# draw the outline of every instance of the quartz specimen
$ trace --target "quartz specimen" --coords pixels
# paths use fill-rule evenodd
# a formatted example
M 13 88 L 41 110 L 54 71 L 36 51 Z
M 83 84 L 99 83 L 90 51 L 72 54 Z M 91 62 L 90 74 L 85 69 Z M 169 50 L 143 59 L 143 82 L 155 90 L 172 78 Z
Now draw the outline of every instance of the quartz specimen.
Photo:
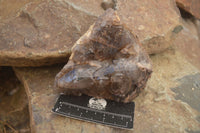
M 97 20 L 89 29 L 75 44 L 72 49 L 72 53 L 68 62 L 64 67 L 57 75 L 55 81 L 57 88 L 62 91 L 65 90 L 66 93 L 73 94 L 86 94 L 92 96 L 110 99 L 125 102 L 129 102 L 133 100 L 144 88 L 149 77 L 150 77 L 152 70 L 152 65 L 150 60 L 148 56 L 139 43 L 137 37 L 132 34 L 120 21 L 120 19 L 117 14 L 113 9 L 108 9 L 104 14 L 100 16 Z

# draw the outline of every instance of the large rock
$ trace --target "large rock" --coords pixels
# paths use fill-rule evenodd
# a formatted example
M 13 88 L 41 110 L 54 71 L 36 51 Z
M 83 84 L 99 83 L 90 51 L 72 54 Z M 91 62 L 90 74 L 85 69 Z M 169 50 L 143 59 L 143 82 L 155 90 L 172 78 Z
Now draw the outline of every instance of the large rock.
M 172 40 L 181 29 L 179 21 L 179 14 L 172 0 L 160 1 L 153 0 L 149 1 L 148 0 L 142 1 L 137 0 L 133 1 L 130 0 L 126 1 L 99 0 L 95 1 L 91 0 L 80 0 L 82 1 L 74 0 L 52 0 L 54 1 L 46 0 L 36 0 L 28 4 L 27 1 L 23 1 L 19 4 L 11 0 L 7 1 L 3 0 L 1 4 L 0 10 L 2 10 L 0 18 L 0 65 L 25 66 L 33 66 L 50 65 L 55 63 L 66 62 L 67 58 L 70 54 L 70 50 L 75 41 L 83 34 L 99 15 L 100 15 L 109 7 L 117 9 L 122 18 L 127 25 L 138 37 L 149 54 L 160 52 L 168 48 Z M 4 7 L 10 7 L 10 3 L 15 3 L 12 5 L 16 8 L 9 9 Z M 19 10 L 16 17 L 13 18 L 14 14 Z M 24 3 L 27 5 L 23 7 Z
M 122 24 L 116 12 L 112 9 L 108 9 L 104 14 L 100 16 L 97 20 L 89 29 L 75 44 L 72 49 L 72 53 L 68 62 L 62 70 L 58 74 L 56 77 L 56 83 L 57 87 L 65 92 L 73 91 L 78 93 L 78 95 L 82 94 L 114 100 L 124 102 L 129 102 L 133 100 L 144 89 L 152 71 L 152 65 L 150 60 L 146 52 L 142 49 L 137 37 L 131 33 L 129 29 L 125 28 L 123 22 Z
M 180 25 L 179 19 L 180 17 L 179 12 L 174 1 L 175 0 L 164 0 L 160 1 L 154 0 L 117 0 L 116 8 L 120 17 L 122 21 L 126 23 L 128 28 L 129 27 L 132 31 L 133 33 L 137 35 L 140 41 L 149 54 L 151 54 L 161 52 L 167 48 L 172 44 L 173 40 L 176 36 L 177 33 L 182 29 Z
M 144 91 L 142 92 L 140 96 L 135 99 L 136 106 L 135 111 L 134 130 L 127 131 L 92 123 L 85 122 L 69 118 L 59 116 L 52 113 L 51 110 L 54 105 L 59 94 L 55 91 L 54 84 L 54 79 L 56 75 L 60 70 L 63 66 L 57 66 L 37 68 L 15 68 L 16 73 L 23 83 L 25 87 L 28 94 L 29 102 L 29 106 L 31 114 L 31 127 L 32 131 L 44 133 L 45 132 L 67 132 L 108 133 L 116 133 L 114 132 L 123 133 L 137 133 L 158 132 L 167 133 L 171 132 L 182 133 L 187 131 L 190 132 L 194 132 L 200 130 L 200 123 L 196 119 L 199 114 L 200 117 L 200 112 L 194 109 L 188 104 L 183 101 L 177 100 L 175 98 L 175 93 L 172 92 L 170 88 L 175 88 L 180 85 L 178 80 L 187 75 L 194 75 L 199 73 L 199 70 L 198 70 L 186 60 L 183 57 L 180 53 L 173 50 L 169 50 L 161 54 L 153 55 L 151 58 L 153 62 L 154 66 L 154 72 Z M 192 96 L 190 100 L 194 100 Z M 191 86 L 190 90 L 193 91 Z
M 196 20 L 196 23 L 188 19 L 189 20 L 184 20 L 182 21 L 183 25 L 183 29 L 179 35 L 177 37 L 174 42 L 174 44 L 177 48 L 177 49 L 181 51 L 186 58 L 193 64 L 200 69 L 200 36 L 200 21 Z
M 68 4 L 69 3 L 75 7 L 79 7 L 81 9 L 86 10 L 90 12 L 90 14 L 97 16 L 101 15 L 104 12 L 96 5 L 102 5 L 100 6 L 104 9 L 112 8 L 116 9 L 122 21 L 127 24 L 127 27 L 131 29 L 133 33 L 137 35 L 140 41 L 143 45 L 143 46 L 149 54 L 152 54 L 161 52 L 168 48 L 171 44 L 172 44 L 173 40 L 176 36 L 181 30 L 182 29 L 180 21 L 179 22 L 180 15 L 179 11 L 174 0 L 166 0 L 162 1 L 152 0 L 116 0 L 98 0 L 94 2 L 92 1 L 94 0 L 81 0 L 81 2 L 80 2 L 76 0 L 66 0 Z M 91 4 L 83 4 L 85 3 L 93 3 Z
M 63 0 L 37 0 L 39 1 L 29 3 L 19 10 L 16 16 L 7 22 L 3 21 L 0 25 L 0 65 L 7 66 L 9 65 L 14 66 L 31 66 L 50 65 L 55 63 L 66 62 L 68 57 L 70 53 L 70 50 L 74 43 L 88 28 L 94 21 L 96 17 L 95 16 L 83 11 L 79 8 L 75 8 Z M 0 1 L 5 6 L 9 5 L 9 2 Z M 6 14 L 1 15 L 2 20 Z
M 200 1 L 198 0 L 176 0 L 177 5 L 184 10 L 188 12 L 197 18 L 200 19 Z

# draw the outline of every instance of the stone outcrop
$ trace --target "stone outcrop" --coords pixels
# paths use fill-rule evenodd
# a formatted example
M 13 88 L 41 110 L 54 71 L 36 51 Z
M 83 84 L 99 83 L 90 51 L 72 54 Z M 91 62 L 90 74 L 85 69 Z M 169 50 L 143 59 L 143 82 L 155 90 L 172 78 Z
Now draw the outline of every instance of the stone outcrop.
M 17 15 L 7 22 L 0 23 L 0 66 L 34 66 L 49 65 L 62 62 L 66 62 L 67 58 L 70 54 L 70 50 L 73 45 L 79 38 L 88 28 L 94 21 L 96 17 L 89 14 L 88 13 L 73 7 L 73 6 L 63 1 L 53 0 L 54 1 L 47 0 L 41 1 L 31 2 L 27 4 L 22 8 L 20 10 Z
M 68 57 L 70 56 L 70 50 L 73 45 L 95 20 L 99 16 L 104 13 L 104 9 L 112 8 L 116 9 L 119 14 L 120 18 L 138 37 L 143 46 L 149 54 L 158 53 L 168 48 L 178 32 L 182 29 L 179 22 L 179 14 L 177 9 L 173 0 L 160 1 L 152 0 L 139 1 L 139 0 L 134 1 L 128 0 L 124 1 L 118 0 L 110 0 L 106 1 L 100 0 L 95 1 L 91 0 L 80 0 L 82 1 L 74 0 L 55 0 L 51 1 L 47 0 L 38 0 L 30 2 L 23 1 L 18 4 L 13 0 L 13 4 L 16 6 L 10 10 L 4 7 L 9 7 L 11 0 L 7 1 L 1 1 L 0 10 L 3 10 L 0 14 L 0 65 L 9 66 L 34 66 L 49 65 L 57 63 L 66 62 Z
M 172 44 L 173 40 L 176 36 L 181 30 L 182 28 L 179 20 L 180 18 L 179 12 L 174 1 L 175 0 L 166 0 L 162 1 L 150 0 L 134 0 L 136 1 L 128 0 L 117 0 L 116 8 L 120 17 L 122 21 L 126 23 L 128 28 L 129 27 L 132 31 L 133 33 L 137 35 L 140 41 L 143 45 L 143 46 L 149 54 L 158 53 L 163 51 L 169 47 Z
M 44 133 L 47 132 L 83 132 L 92 133 L 96 132 L 107 133 L 113 133 L 117 132 L 124 133 L 146 133 L 150 131 L 153 132 L 173 132 L 180 133 L 188 131 L 193 132 L 200 130 L 200 124 L 196 119 L 200 114 L 200 113 L 192 108 L 186 103 L 175 99 L 175 93 L 172 92 L 170 88 L 174 88 L 179 86 L 179 82 L 177 80 L 188 75 L 198 74 L 199 72 L 196 68 L 185 60 L 181 54 L 173 50 L 169 50 L 161 54 L 151 56 L 154 66 L 154 71 L 147 85 L 145 90 L 141 94 L 141 95 L 134 100 L 136 104 L 135 111 L 134 130 L 127 131 L 92 123 L 86 122 L 64 117 L 62 117 L 52 113 L 51 110 L 53 107 L 59 94 L 54 87 L 54 80 L 56 75 L 60 70 L 64 66 L 56 66 L 37 68 L 15 68 L 16 73 L 23 83 L 28 94 L 29 102 L 29 106 L 31 114 L 31 127 L 32 131 Z M 190 88 L 192 92 L 192 86 Z M 193 98 L 190 99 L 192 102 Z
M 90 14 L 97 16 L 101 15 L 103 12 L 100 8 L 95 5 L 101 5 L 102 9 L 114 8 L 118 13 L 121 20 L 131 29 L 133 33 L 137 35 L 139 39 L 143 46 L 149 54 L 153 54 L 161 52 L 165 50 L 172 44 L 174 39 L 176 36 L 181 30 L 182 29 L 180 21 L 180 14 L 175 2 L 172 0 L 159 1 L 155 0 L 133 0 L 135 1 L 129 0 L 98 0 L 94 2 L 96 3 L 94 4 L 84 4 L 84 2 L 88 3 L 95 3 L 90 0 L 86 0 L 88 1 L 81 0 L 81 2 L 80 2 L 76 0 L 65 0 L 70 4 L 90 12 Z

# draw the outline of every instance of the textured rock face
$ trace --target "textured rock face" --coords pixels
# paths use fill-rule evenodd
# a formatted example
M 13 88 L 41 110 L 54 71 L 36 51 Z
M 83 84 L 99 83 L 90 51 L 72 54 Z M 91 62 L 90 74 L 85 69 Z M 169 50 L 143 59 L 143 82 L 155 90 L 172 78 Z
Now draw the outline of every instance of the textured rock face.
M 143 50 L 140 45 L 137 38 L 127 29 L 123 25 L 120 20 L 115 11 L 111 9 L 109 9 L 101 16 L 98 19 L 90 28 L 76 43 L 72 49 L 72 54 L 68 63 L 67 64 L 56 77 L 56 84 L 59 89 L 64 89 L 72 91 L 76 91 L 82 93 L 92 96 L 101 97 L 111 99 L 118 101 L 129 102 L 133 100 L 144 88 L 149 77 L 150 77 L 152 70 L 151 62 L 147 54 Z
M 177 33 L 181 31 L 181 25 L 179 21 L 180 15 L 175 3 L 174 0 L 164 0 L 160 1 L 154 0 L 117 0 L 116 7 L 116 9 L 122 22 L 125 22 L 130 29 L 137 35 L 144 48 L 146 49 L 149 54 L 161 52 L 167 48 L 172 44 L 173 40 L 176 36 Z
M 159 133 L 174 133 L 195 132 L 197 133 L 200 129 L 200 123 L 195 119 L 200 116 L 200 112 L 195 111 L 192 107 L 183 101 L 177 100 L 175 99 L 175 95 L 170 88 L 180 88 L 182 87 L 178 80 L 188 75 L 194 75 L 200 72 L 192 65 L 188 61 L 183 58 L 183 55 L 171 49 L 161 54 L 156 54 L 151 57 L 154 67 L 154 71 L 147 85 L 145 90 L 134 100 L 136 107 L 135 107 L 134 130 L 122 130 L 110 127 L 104 126 L 100 124 L 91 123 L 60 116 L 53 114 L 51 111 L 59 95 L 56 91 L 54 87 L 54 80 L 56 75 L 60 70 L 63 66 L 40 67 L 36 68 L 15 68 L 15 72 L 21 80 L 25 86 L 26 91 L 29 99 L 29 104 L 31 123 L 31 131 L 33 132 L 46 133 L 53 132 L 63 133 L 61 132 L 72 133 L 80 132 L 87 133 L 146 133 L 150 132 Z M 195 88 L 194 92 L 199 92 L 197 88 L 191 84 L 191 86 L 187 86 L 187 90 L 193 92 L 192 88 Z M 191 102 L 197 98 L 190 97 Z M 188 96 L 185 92 L 185 97 Z
M 127 24 L 127 28 L 128 26 L 132 32 L 137 35 L 139 39 L 143 46 L 149 54 L 152 54 L 161 52 L 165 50 L 172 44 L 174 39 L 176 36 L 181 30 L 180 16 L 179 11 L 174 0 L 165 0 L 161 1 L 153 0 L 117 0 L 95 0 L 95 2 L 92 0 L 83 0 L 79 1 L 75 0 L 65 0 L 69 3 L 93 15 L 98 16 L 102 14 L 103 13 L 102 9 L 97 6 L 100 5 L 103 9 L 107 9 L 110 7 L 116 9 L 118 13 L 121 20 L 122 21 Z
M 200 19 L 200 1 L 198 0 L 176 0 L 177 5 L 181 8 L 188 12 L 197 18 Z
M 72 46 L 89 27 L 94 22 L 96 18 L 104 12 L 104 9 L 111 7 L 119 11 L 120 19 L 124 21 L 133 33 L 137 34 L 141 43 L 149 54 L 157 53 L 162 51 L 169 47 L 173 39 L 180 30 L 179 16 L 176 10 L 175 3 L 171 0 L 162 1 L 150 0 L 146 0 L 142 1 L 138 0 L 133 1 L 129 0 L 124 1 L 108 0 L 107 1 L 101 0 L 51 0 L 31 0 L 27 1 L 23 0 L 19 2 L 12 0 L 4 0 L 0 2 L 0 65 L 8 66 L 34 66 L 49 65 L 66 61 L 66 59 L 70 54 L 70 50 Z
M 183 20 L 183 29 L 179 35 L 177 37 L 174 42 L 174 45 L 178 47 L 176 48 L 181 51 L 186 58 L 194 65 L 200 69 L 200 37 L 199 32 L 200 34 L 200 21 L 196 20 L 196 23 L 191 22 L 193 21 L 187 20 Z
M 70 50 L 73 45 L 79 38 L 86 31 L 96 18 L 88 13 L 73 7 L 73 6 L 61 0 L 61 1 L 56 0 L 52 1 L 48 0 L 39 0 L 27 4 L 22 8 L 18 10 L 20 10 L 15 17 L 9 18 L 8 22 L 3 21 L 0 25 L 0 65 L 7 66 L 9 65 L 14 66 L 31 66 L 50 65 L 56 63 L 62 62 L 66 62 L 68 57 L 70 53 Z M 2 3 L 6 8 L 9 2 L 3 1 Z M 2 13 L 0 20 L 6 18 L 2 15 L 7 15 Z

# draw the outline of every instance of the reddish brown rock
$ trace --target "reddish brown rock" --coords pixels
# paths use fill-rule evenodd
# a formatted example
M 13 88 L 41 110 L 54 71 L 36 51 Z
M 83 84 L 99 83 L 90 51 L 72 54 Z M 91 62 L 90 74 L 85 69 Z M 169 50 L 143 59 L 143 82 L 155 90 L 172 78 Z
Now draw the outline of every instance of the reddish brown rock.
M 28 97 L 29 104 L 30 118 L 30 122 L 31 132 L 36 133 L 38 132 L 43 133 L 52 132 L 52 133 L 56 132 L 60 132 L 60 133 L 64 132 L 68 133 L 85 132 L 90 133 L 97 132 L 101 131 L 103 133 L 107 133 L 107 131 L 113 130 L 108 127 L 104 127 L 104 126 L 77 120 L 72 119 L 70 118 L 62 117 L 52 113 L 51 109 L 52 109 L 59 95 L 59 94 L 56 90 L 55 92 L 54 84 L 54 80 L 56 75 L 60 70 L 63 66 L 50 66 L 52 67 L 32 68 L 15 68 L 15 71 L 18 76 L 23 83 L 25 87 Z
M 0 65 L 7 66 L 9 65 L 14 66 L 33 66 L 50 65 L 55 63 L 66 62 L 69 55 L 71 47 L 88 28 L 94 21 L 96 17 L 88 13 L 73 7 L 73 6 L 64 1 L 55 0 L 55 1 L 42 0 L 38 0 L 27 4 L 18 12 L 16 17 L 12 18 L 7 22 L 3 21 L 0 25 Z M 5 7 L 10 3 L 2 2 Z M 5 16 L 1 16 L 2 18 Z
M 11 0 L 4 1 L 0 1 L 0 65 L 25 66 L 34 66 L 49 65 L 61 62 L 66 62 L 66 58 L 70 55 L 70 50 L 75 41 L 82 35 L 95 20 L 97 16 L 101 15 L 105 11 L 102 9 L 106 9 L 110 7 L 118 9 L 119 14 L 124 15 L 124 22 L 131 28 L 132 32 L 137 34 L 141 42 L 149 54 L 160 52 L 168 48 L 176 34 L 181 30 L 176 9 L 172 0 L 168 0 L 160 2 L 156 2 L 156 0 L 146 1 L 142 2 L 138 0 L 134 1 L 126 1 L 124 2 L 119 0 L 118 2 L 110 0 L 83 0 L 79 1 L 75 0 L 57 0 L 53 1 L 41 0 L 37 0 L 21 1 L 19 2 Z
M 137 38 L 121 23 L 119 18 L 117 14 L 113 9 L 109 9 L 101 16 L 98 19 L 80 39 L 75 44 L 72 49 L 72 54 L 67 64 L 56 77 L 56 84 L 59 89 L 69 90 L 97 97 L 101 97 L 118 101 L 129 102 L 133 100 L 144 88 L 149 77 L 150 77 L 152 70 L 151 62 L 148 56 L 142 48 Z
M 126 23 L 127 25 L 138 37 L 143 46 L 147 51 L 150 54 L 161 52 L 166 49 L 172 44 L 173 40 L 176 36 L 176 34 L 180 32 L 181 28 L 181 24 L 179 21 L 180 15 L 175 3 L 174 0 L 133 0 L 135 1 L 129 0 L 117 0 L 116 8 L 122 22 Z
M 197 18 L 200 19 L 200 0 L 176 0 L 176 2 L 178 6 L 179 7 L 188 12 Z
M 120 18 L 130 29 L 133 33 L 137 35 L 139 39 L 143 46 L 149 54 L 152 54 L 161 52 L 168 48 L 173 42 L 173 41 L 176 36 L 181 30 L 182 29 L 180 21 L 179 22 L 180 16 L 179 11 L 174 0 L 166 0 L 162 1 L 152 0 L 116 0 L 95 0 L 95 2 L 92 0 L 64 0 L 68 3 L 73 6 L 91 14 L 96 16 L 100 16 L 103 12 L 102 8 L 103 9 L 113 8 L 117 10 L 118 13 Z M 102 9 L 98 6 L 99 5 L 101 5 Z
M 62 117 L 52 113 L 51 111 L 59 95 L 59 93 L 55 91 L 54 84 L 54 80 L 56 75 L 60 70 L 63 66 L 40 67 L 36 68 L 15 68 L 15 71 L 23 83 L 28 94 L 31 123 L 31 131 L 35 132 L 46 133 L 53 132 L 63 133 L 61 132 L 72 133 L 80 132 L 87 133 L 146 133 L 150 131 L 152 132 L 159 133 L 171 132 L 172 133 L 182 133 L 186 131 L 195 132 L 200 131 L 200 123 L 195 119 L 200 113 L 191 108 L 188 104 L 180 100 L 175 100 L 175 95 L 170 88 L 174 88 L 180 85 L 179 84 L 178 80 L 188 75 L 192 75 L 200 72 L 186 60 L 184 59 L 182 54 L 173 50 L 168 50 L 160 54 L 153 55 L 151 58 L 153 62 L 154 67 L 154 71 L 147 85 L 145 90 L 134 100 L 135 104 L 134 130 L 122 130 L 110 127 L 104 126 L 100 124 L 86 122 L 65 117 Z M 192 85 L 191 87 L 187 87 L 192 91 Z
M 174 44 L 177 48 L 179 50 L 183 53 L 184 53 L 183 55 L 193 64 L 200 69 L 200 36 L 199 37 L 200 29 L 200 23 L 197 19 L 196 23 L 195 23 L 190 20 L 183 20 L 183 29 L 179 35 L 177 37 L 174 42 Z

